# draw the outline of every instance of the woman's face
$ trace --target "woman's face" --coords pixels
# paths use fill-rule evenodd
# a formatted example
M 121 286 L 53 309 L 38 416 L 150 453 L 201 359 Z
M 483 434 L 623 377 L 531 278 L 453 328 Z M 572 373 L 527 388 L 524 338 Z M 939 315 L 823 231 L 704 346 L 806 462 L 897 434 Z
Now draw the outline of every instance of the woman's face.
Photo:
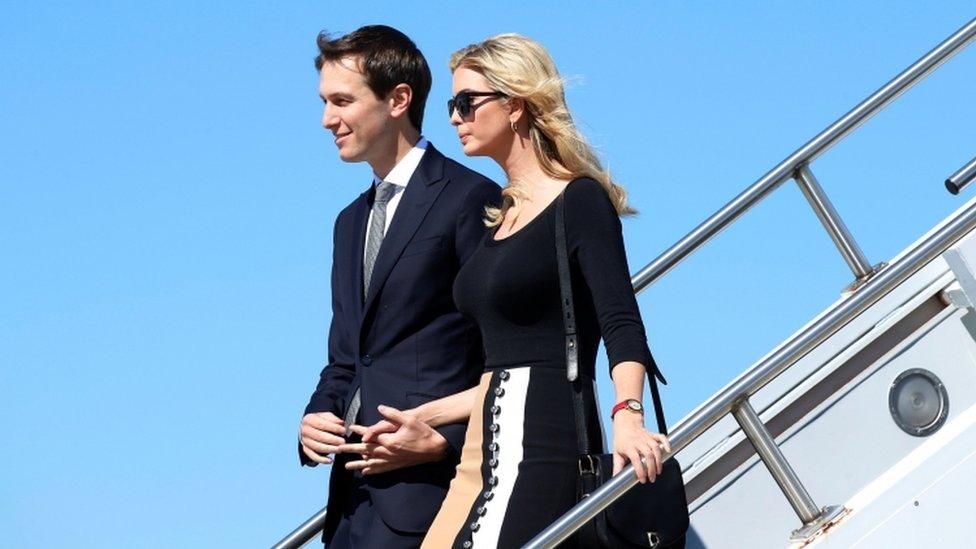
M 511 148 L 515 135 L 511 128 L 509 120 L 510 112 L 502 97 L 471 97 L 471 111 L 466 117 L 462 117 L 456 108 L 452 111 L 450 117 L 451 124 L 456 127 L 464 153 L 468 156 L 488 156 L 498 160 L 504 157 Z M 494 92 L 489 83 L 480 73 L 464 67 L 458 67 L 453 74 L 452 94 L 456 97 L 459 92 Z

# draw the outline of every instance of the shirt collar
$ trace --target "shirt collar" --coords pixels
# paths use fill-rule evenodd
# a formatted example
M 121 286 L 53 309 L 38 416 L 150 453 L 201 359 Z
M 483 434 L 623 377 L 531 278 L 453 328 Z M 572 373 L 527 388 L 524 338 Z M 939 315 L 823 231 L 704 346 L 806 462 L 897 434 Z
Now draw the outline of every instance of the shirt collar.
M 374 172 L 374 179 L 373 184 L 376 185 L 383 181 L 391 183 L 400 187 L 406 187 L 409 181 L 419 164 L 427 148 L 428 142 L 425 137 L 421 137 L 413 147 L 394 167 L 385 178 L 379 178 Z

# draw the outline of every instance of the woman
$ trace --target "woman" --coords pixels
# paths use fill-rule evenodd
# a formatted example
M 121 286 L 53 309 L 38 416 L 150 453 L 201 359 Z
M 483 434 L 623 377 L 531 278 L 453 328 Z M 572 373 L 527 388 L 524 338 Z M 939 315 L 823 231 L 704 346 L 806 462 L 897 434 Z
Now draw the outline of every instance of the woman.
M 458 309 L 476 320 L 482 332 L 486 354 L 486 371 L 476 389 L 429 404 L 425 414 L 445 422 L 471 415 L 461 461 L 447 497 L 424 542 L 424 547 L 520 547 L 573 506 L 576 499 L 578 453 L 571 384 L 566 376 L 566 355 L 554 237 L 555 199 L 564 194 L 566 231 L 580 349 L 580 374 L 592 425 L 599 425 L 593 390 L 595 356 L 601 334 L 605 341 L 617 401 L 641 400 L 649 350 L 627 269 L 619 216 L 630 212 L 624 190 L 614 183 L 574 124 L 564 99 L 563 83 L 548 52 L 536 42 L 516 34 L 503 34 L 456 52 L 451 59 L 454 98 L 448 103 L 451 118 L 467 156 L 489 156 L 501 166 L 509 179 L 501 209 L 487 209 L 488 232 L 483 243 L 460 271 L 453 290 Z M 651 480 L 661 471 L 661 446 L 669 450 L 665 436 L 645 430 L 642 413 L 627 409 L 613 415 L 613 445 L 615 473 L 632 461 L 640 482 Z

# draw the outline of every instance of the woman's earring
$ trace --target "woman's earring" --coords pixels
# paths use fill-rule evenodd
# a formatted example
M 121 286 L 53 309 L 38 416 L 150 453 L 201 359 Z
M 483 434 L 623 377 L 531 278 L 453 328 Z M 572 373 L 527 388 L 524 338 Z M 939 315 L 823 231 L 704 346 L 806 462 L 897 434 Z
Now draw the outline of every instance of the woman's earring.
M 512 131 L 517 133 L 518 127 L 516 122 L 511 122 L 511 127 Z

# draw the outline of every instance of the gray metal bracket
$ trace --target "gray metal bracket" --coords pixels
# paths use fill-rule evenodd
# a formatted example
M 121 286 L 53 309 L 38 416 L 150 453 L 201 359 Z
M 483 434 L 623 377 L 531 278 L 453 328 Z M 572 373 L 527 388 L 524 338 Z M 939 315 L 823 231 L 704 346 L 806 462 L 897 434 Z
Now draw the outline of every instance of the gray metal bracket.
M 819 518 L 791 532 L 790 541 L 792 543 L 805 542 L 810 540 L 821 532 L 849 511 L 843 506 L 830 506 L 822 508 Z
M 945 251 L 942 256 L 955 276 L 956 282 L 944 291 L 945 301 L 962 308 L 972 308 L 976 302 L 976 237 L 969 237 L 960 243 Z

